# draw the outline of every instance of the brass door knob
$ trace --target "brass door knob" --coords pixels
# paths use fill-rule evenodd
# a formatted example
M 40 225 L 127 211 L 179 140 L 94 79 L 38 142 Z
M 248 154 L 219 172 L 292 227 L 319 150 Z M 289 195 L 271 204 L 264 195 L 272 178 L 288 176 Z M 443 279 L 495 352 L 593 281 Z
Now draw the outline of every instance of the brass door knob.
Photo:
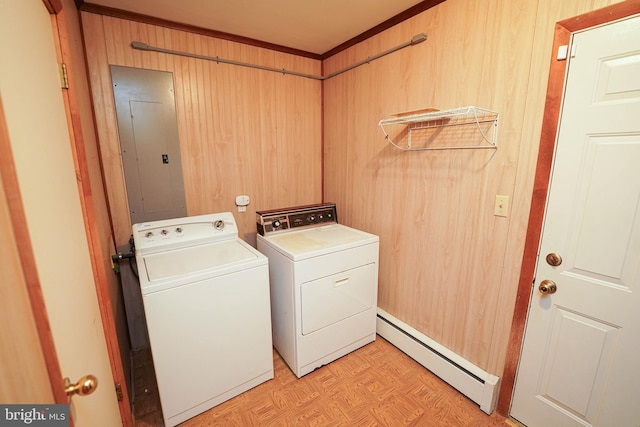
M 556 283 L 550 280 L 544 280 L 540 283 L 539 288 L 539 292 L 543 295 L 552 294 L 556 292 L 557 291 L 557 287 Z
M 562 264 L 562 258 L 559 254 L 555 253 L 549 253 L 546 257 L 546 261 L 549 265 L 554 266 L 558 266 Z
M 96 377 L 92 375 L 85 375 L 76 383 L 73 385 L 68 377 L 64 379 L 64 383 L 65 389 L 66 394 L 69 399 L 74 395 L 85 396 L 90 394 L 94 392 L 98 385 L 98 381 Z

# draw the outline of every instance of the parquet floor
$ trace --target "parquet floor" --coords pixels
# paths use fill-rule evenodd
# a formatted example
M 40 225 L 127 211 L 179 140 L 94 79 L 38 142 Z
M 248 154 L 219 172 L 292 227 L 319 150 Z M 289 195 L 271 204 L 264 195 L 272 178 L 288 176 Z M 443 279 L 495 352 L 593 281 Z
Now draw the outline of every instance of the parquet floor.
M 382 338 L 378 336 L 376 341 L 308 374 L 300 379 L 296 378 L 278 354 L 274 351 L 275 378 L 202 414 L 183 423 L 182 427 L 209 426 L 236 426 L 240 427 L 257 426 L 347 426 L 351 427 L 396 426 L 507 426 L 505 418 L 495 414 L 487 416 L 475 404 Z M 133 362 L 144 374 L 134 378 L 136 398 L 136 427 L 162 426 L 162 420 L 158 407 L 154 378 L 150 379 L 144 363 L 138 363 Z M 141 401 L 137 395 L 138 389 L 146 390 Z

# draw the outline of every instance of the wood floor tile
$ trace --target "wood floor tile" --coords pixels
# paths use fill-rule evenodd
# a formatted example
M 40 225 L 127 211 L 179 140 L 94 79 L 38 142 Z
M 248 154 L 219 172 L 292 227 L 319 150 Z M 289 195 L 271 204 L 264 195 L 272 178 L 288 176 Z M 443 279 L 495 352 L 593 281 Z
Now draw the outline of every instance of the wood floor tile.
M 452 426 L 469 427 L 506 426 L 505 418 L 495 414 L 487 416 L 475 404 L 382 338 L 377 337 L 376 341 L 306 375 L 298 380 L 278 354 L 274 350 L 274 379 L 266 382 L 183 423 L 181 427 L 219 426 L 230 427 L 290 427 L 306 426 L 329 427 L 347 426 L 351 427 Z M 136 416 L 136 427 L 162 426 L 162 416 L 157 412 Z

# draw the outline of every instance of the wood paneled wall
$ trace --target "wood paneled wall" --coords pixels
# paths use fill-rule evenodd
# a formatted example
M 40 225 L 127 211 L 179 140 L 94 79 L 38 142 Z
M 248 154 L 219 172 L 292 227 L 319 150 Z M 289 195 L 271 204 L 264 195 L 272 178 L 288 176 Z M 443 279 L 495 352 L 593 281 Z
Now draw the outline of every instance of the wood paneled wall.
M 512 317 L 528 218 L 555 22 L 614 3 L 606 0 L 530 1 L 448 0 L 323 62 L 325 74 L 407 41 L 422 31 L 428 35 L 428 41 L 405 49 L 324 82 L 324 199 L 337 202 L 341 222 L 380 235 L 379 306 L 487 371 L 501 376 Z M 400 151 L 387 143 L 377 123 L 380 119 L 397 112 L 428 108 L 448 109 L 472 105 L 500 112 L 497 150 Z M 510 196 L 509 217 L 494 216 L 495 195 Z
M 132 41 L 144 42 L 151 46 L 295 71 L 319 76 L 321 64 L 316 60 L 152 25 L 82 12 L 82 18 L 103 168 L 117 247 L 126 246 L 131 230 L 120 151 L 109 65 L 117 65 L 173 72 L 177 115 L 188 215 L 227 211 L 233 212 L 239 227 L 241 237 L 255 245 L 255 210 L 321 202 L 322 197 L 321 146 L 321 85 L 319 81 L 277 73 L 173 55 L 133 50 L 130 45 Z M 235 197 L 242 194 L 250 195 L 251 201 L 246 213 L 237 213 Z
M 520 1 L 449 0 L 322 62 L 325 75 L 407 41 L 423 31 L 429 39 L 323 82 L 189 58 L 130 49 L 131 40 L 154 46 L 319 75 L 321 65 L 318 61 L 161 27 L 83 12 L 82 16 L 103 168 L 117 245 L 124 245 L 131 234 L 109 72 L 110 64 L 174 72 L 176 104 L 189 215 L 229 210 L 235 212 L 243 239 L 255 243 L 254 210 L 325 201 L 336 201 L 341 222 L 380 235 L 379 306 L 492 374 L 501 375 L 511 323 L 529 210 L 555 22 L 618 2 L 614 0 Z M 471 105 L 499 111 L 498 150 L 460 150 L 401 152 L 386 142 L 377 122 L 390 114 L 429 107 L 447 109 Z M 510 196 L 509 217 L 493 216 L 495 195 Z M 253 199 L 246 214 L 236 214 L 234 200 L 237 194 L 248 194 Z

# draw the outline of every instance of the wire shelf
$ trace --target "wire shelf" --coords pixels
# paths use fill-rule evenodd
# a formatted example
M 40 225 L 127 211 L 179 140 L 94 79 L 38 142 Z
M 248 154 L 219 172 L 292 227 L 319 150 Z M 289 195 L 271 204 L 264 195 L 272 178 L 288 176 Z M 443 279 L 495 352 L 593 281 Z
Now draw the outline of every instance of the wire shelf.
M 408 151 L 418 150 L 483 149 L 497 149 L 498 112 L 472 106 L 458 108 L 446 110 L 438 110 L 428 109 L 417 112 L 404 113 L 380 120 L 379 124 L 387 140 L 397 148 Z M 386 128 L 396 125 L 403 125 L 392 138 Z M 406 140 L 406 145 L 399 144 L 401 140 Z

